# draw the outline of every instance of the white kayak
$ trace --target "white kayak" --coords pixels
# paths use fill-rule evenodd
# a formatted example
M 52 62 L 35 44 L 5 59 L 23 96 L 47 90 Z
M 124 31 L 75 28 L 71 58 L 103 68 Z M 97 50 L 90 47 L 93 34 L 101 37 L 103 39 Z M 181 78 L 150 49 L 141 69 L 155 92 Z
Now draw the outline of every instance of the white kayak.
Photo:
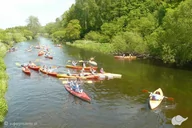
M 114 78 L 121 78 L 123 76 L 120 74 L 108 73 L 104 73 L 104 75 L 111 78 L 111 76 Z
M 94 61 L 89 60 L 89 62 L 88 60 L 89 64 L 96 66 L 97 66 L 97 63 Z
M 151 96 L 149 100 L 149 105 L 151 109 L 155 109 L 156 108 L 160 105 L 162 101 L 164 96 L 163 97 L 163 93 L 161 89 L 162 88 L 159 88 L 152 93 L 156 94 L 157 92 L 161 93 L 159 95 L 163 98 L 159 100 L 153 100 Z

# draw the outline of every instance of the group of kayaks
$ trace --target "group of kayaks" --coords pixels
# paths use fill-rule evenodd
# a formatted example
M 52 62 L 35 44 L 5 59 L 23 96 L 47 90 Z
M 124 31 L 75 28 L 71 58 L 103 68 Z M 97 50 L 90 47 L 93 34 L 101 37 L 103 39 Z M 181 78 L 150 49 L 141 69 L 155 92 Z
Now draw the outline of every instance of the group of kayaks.
M 132 60 L 137 58 L 137 56 L 133 56 L 131 55 L 127 56 L 123 55 L 125 56 L 114 56 L 115 59 L 125 59 Z
M 63 81 L 64 86 L 67 91 L 73 95 L 83 100 L 91 102 L 91 98 L 83 91 L 84 92 L 78 92 L 72 89 L 69 83 L 69 81 L 73 80 L 77 80 L 77 79 L 85 81 L 98 81 L 107 79 L 120 78 L 123 76 L 121 74 L 117 74 L 104 72 L 97 73 L 95 72 L 91 72 L 91 70 L 95 70 L 96 71 L 98 69 L 97 64 L 92 57 L 90 60 L 86 61 L 77 61 L 77 62 L 85 64 L 85 63 L 91 65 L 89 66 L 84 66 L 86 67 L 75 65 L 66 65 L 62 67 L 64 67 L 72 69 L 76 71 L 77 73 L 70 74 L 68 73 L 62 73 L 62 74 L 52 70 L 54 70 L 53 65 L 51 68 L 50 66 L 50 71 L 48 67 L 44 68 L 46 67 L 39 66 L 34 63 L 29 62 L 29 64 L 24 66 L 23 64 L 22 67 L 22 71 L 27 75 L 31 75 L 31 70 L 37 71 L 50 76 L 61 79 L 61 80 L 65 79 L 66 80 L 67 78 L 67 81 Z M 38 52 L 38 56 L 41 56 L 45 54 L 46 53 L 45 49 L 43 50 L 40 49 L 43 48 L 40 45 L 34 46 L 34 48 L 39 49 L 41 50 Z M 54 66 L 56 67 L 55 69 L 57 69 L 62 66 Z M 62 47 L 59 45 L 55 45 L 55 47 Z M 51 57 L 49 57 L 49 59 L 54 59 Z M 81 73 L 79 72 L 80 70 L 81 72 Z
M 98 73 L 94 72 L 94 73 L 90 71 L 94 70 L 98 70 L 97 63 L 93 60 L 95 59 L 91 59 L 87 61 L 78 61 L 81 62 L 86 62 L 91 66 L 85 66 L 85 67 L 72 64 L 73 65 L 65 65 L 64 67 L 72 69 L 73 69 L 78 72 L 77 73 L 69 74 L 61 74 L 53 71 L 53 70 L 51 71 L 44 67 L 38 66 L 33 63 L 31 63 L 26 66 L 22 66 L 22 70 L 25 74 L 30 75 L 31 75 L 31 70 L 37 71 L 47 75 L 61 79 L 67 79 L 67 81 L 63 81 L 62 83 L 63 83 L 66 90 L 71 94 L 83 100 L 90 102 L 91 100 L 91 99 L 88 94 L 87 95 L 85 91 L 80 92 L 73 90 L 70 84 L 70 81 L 79 79 L 80 80 L 101 80 L 117 78 L 121 78 L 123 76 L 120 74 L 118 74 L 103 72 Z M 150 93 L 149 98 L 149 106 L 151 109 L 155 109 L 156 108 L 160 105 L 164 98 L 165 98 L 169 99 L 163 95 L 163 92 L 161 88 L 159 88 L 153 92 L 146 91 Z M 115 56 L 115 58 L 120 59 L 124 58 L 123 59 L 130 58 L 134 59 L 137 57 L 131 56 Z M 155 100 L 153 99 L 154 97 L 150 94 L 154 94 L 157 95 L 161 97 L 159 100 Z M 45 52 L 41 51 L 37 54 L 40 56 L 44 55 L 44 53 Z M 61 47 L 60 45 L 56 45 L 56 47 Z M 36 46 L 37 49 L 42 48 L 40 47 Z M 80 73 L 77 71 L 81 71 Z M 81 74 L 83 71 L 83 75 Z M 57 68 L 61 66 L 56 67 Z
M 84 72 L 84 76 L 80 76 L 78 73 L 69 75 L 67 74 L 59 74 L 56 72 L 49 72 L 44 69 L 40 66 L 38 66 L 33 63 L 31 64 L 26 65 L 28 66 L 22 67 L 22 70 L 25 74 L 30 75 L 31 75 L 31 73 L 30 69 L 34 70 L 35 71 L 39 71 L 44 74 L 46 74 L 53 77 L 61 78 L 76 79 L 78 78 L 84 80 L 96 79 L 97 80 L 103 80 L 107 77 L 108 78 L 121 78 L 121 74 L 105 73 L 106 72 L 100 73 L 95 73 L 93 76 L 93 74 L 88 72 Z M 73 91 L 75 90 L 71 90 L 68 83 L 67 82 L 64 86 L 66 90 L 70 92 L 72 94 L 84 100 L 89 101 L 92 99 L 89 97 L 88 96 L 85 92 L 80 93 L 78 92 Z M 75 66 L 66 65 L 66 67 L 71 68 L 78 70 L 80 70 L 84 67 L 79 66 L 75 67 Z M 83 69 L 90 70 L 92 68 L 97 69 L 97 67 L 87 67 Z

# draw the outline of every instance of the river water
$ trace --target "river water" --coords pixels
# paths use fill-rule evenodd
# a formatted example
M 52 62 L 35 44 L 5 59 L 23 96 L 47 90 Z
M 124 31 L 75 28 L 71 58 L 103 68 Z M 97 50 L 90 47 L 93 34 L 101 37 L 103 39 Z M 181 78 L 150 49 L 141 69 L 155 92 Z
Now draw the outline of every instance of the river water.
M 156 66 L 145 60 L 124 61 L 116 60 L 111 56 L 96 53 L 66 46 L 62 48 L 54 47 L 53 42 L 45 38 L 39 38 L 39 39 L 16 44 L 18 51 L 12 53 L 8 53 L 5 58 L 5 62 L 7 66 L 7 72 L 9 76 L 8 89 L 6 96 L 9 109 L 2 127 L 7 128 L 30 128 L 32 127 L 39 128 L 110 128 L 173 128 L 178 127 L 171 124 L 171 119 L 175 116 L 180 115 L 188 118 L 179 128 L 191 128 L 192 122 L 192 104 L 191 100 L 192 94 L 191 78 L 192 72 L 190 71 L 168 68 Z M 123 74 L 122 79 L 107 80 L 90 84 L 85 84 L 81 86 L 84 90 L 92 99 L 91 103 L 88 103 L 76 98 L 67 92 L 59 79 L 33 71 L 30 77 L 26 75 L 21 71 L 23 70 L 14 63 L 26 63 L 31 60 L 40 65 L 66 65 L 67 60 L 78 59 L 87 59 L 94 55 L 99 67 L 103 67 L 104 71 Z M 155 110 L 150 110 L 148 104 L 148 93 L 143 93 L 142 90 L 145 89 L 151 91 L 153 91 L 160 87 L 163 91 L 165 96 L 172 97 L 176 100 L 174 102 L 165 99 L 160 106 Z M 32 52 L 24 51 L 31 45 L 37 45 L 37 41 L 42 45 L 47 45 L 51 48 L 51 52 L 53 55 L 53 60 L 46 59 L 43 57 L 37 57 L 38 50 L 34 48 Z M 64 68 L 59 68 L 54 71 L 62 72 L 68 70 Z

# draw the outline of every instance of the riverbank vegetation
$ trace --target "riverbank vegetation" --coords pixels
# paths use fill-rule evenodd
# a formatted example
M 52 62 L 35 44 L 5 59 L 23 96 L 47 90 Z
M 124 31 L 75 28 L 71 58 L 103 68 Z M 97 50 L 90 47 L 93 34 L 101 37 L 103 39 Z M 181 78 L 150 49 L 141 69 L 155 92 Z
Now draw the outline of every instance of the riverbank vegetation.
M 0 122 L 2 122 L 4 121 L 4 117 L 6 114 L 8 110 L 8 107 L 4 96 L 6 92 L 7 88 L 7 85 L 8 77 L 6 73 L 6 67 L 3 58 L 6 54 L 9 48 L 14 45 L 14 43 L 22 42 L 28 40 L 34 39 L 36 36 L 40 26 L 37 18 L 32 16 L 28 18 L 28 22 L 27 26 L 19 26 L 11 28 L 8 28 L 4 30 L 2 29 L 0 29 L 0 109 Z M 33 20 L 34 19 L 36 20 Z
M 88 42 L 85 46 L 84 43 L 75 45 L 75 40 L 84 39 L 93 41 L 99 43 L 106 43 L 105 45 L 98 44 L 102 50 L 102 46 L 106 47 L 107 44 L 112 48 L 113 53 L 120 52 L 122 53 L 125 52 L 136 54 L 147 54 L 154 57 L 154 58 L 158 58 L 164 61 L 164 63 L 175 63 L 181 65 L 188 63 L 192 61 L 192 50 L 190 50 L 192 45 L 192 39 L 191 34 L 192 28 L 191 24 L 192 22 L 191 18 L 192 6 L 192 0 L 180 1 L 182 0 L 174 1 L 164 1 L 160 0 L 156 1 L 152 0 L 139 1 L 135 0 L 130 1 L 124 0 L 76 0 L 75 4 L 72 5 L 69 10 L 65 12 L 60 18 L 57 18 L 55 22 L 47 24 L 44 28 L 44 32 L 48 33 L 52 39 L 56 42 L 64 42 L 68 41 L 73 42 L 73 45 L 81 47 L 83 46 L 88 48 Z M 94 43 L 92 47 L 96 47 Z

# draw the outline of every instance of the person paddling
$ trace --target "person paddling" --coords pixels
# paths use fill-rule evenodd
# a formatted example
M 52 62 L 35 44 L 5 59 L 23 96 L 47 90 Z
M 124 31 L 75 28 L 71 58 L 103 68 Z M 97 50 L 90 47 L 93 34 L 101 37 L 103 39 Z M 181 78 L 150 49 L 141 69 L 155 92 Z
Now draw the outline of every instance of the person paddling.
M 100 73 L 105 73 L 103 68 L 101 68 L 100 71 Z
M 77 62 L 73 61 L 72 61 L 72 65 L 75 66 L 77 65 Z
M 94 70 L 93 66 L 92 68 L 91 66 L 90 71 L 92 74 L 93 76 L 95 74 L 96 70 Z
M 70 76 L 72 75 L 69 69 L 68 70 L 67 75 Z
M 80 72 L 79 76 L 84 77 L 84 68 L 82 68 L 81 73 Z
M 155 101 L 162 100 L 164 98 L 161 96 L 159 91 L 155 92 L 157 93 L 153 93 L 151 92 L 149 96 L 150 98 L 151 96 L 151 100 L 157 100 Z
M 83 68 L 87 67 L 86 66 L 85 62 L 83 62 Z
M 53 70 L 51 67 L 49 67 L 48 71 L 50 74 Z

